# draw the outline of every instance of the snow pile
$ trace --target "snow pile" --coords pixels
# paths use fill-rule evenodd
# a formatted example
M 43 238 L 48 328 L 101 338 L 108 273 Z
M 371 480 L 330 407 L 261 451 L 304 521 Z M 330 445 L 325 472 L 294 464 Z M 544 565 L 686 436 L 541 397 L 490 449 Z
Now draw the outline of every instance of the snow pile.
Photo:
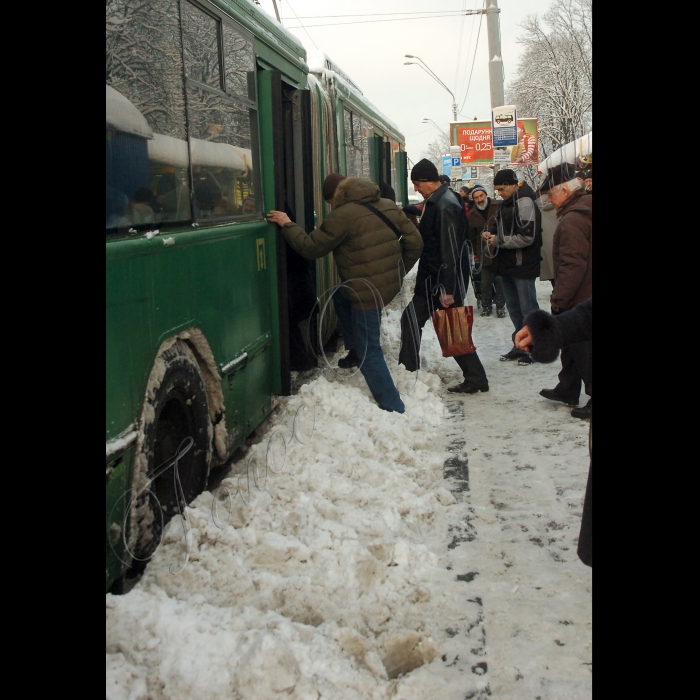
M 404 416 L 380 410 L 372 400 L 362 375 L 320 377 L 289 399 L 266 437 L 221 485 L 216 494 L 203 493 L 188 510 L 187 548 L 180 520 L 171 520 L 160 548 L 137 587 L 124 597 L 108 597 L 108 654 L 112 676 L 129 679 L 127 687 L 140 688 L 144 676 L 155 698 L 230 697 L 257 698 L 298 697 L 385 697 L 388 681 L 432 661 L 440 653 L 434 639 L 443 635 L 439 607 L 443 597 L 432 597 L 431 590 L 445 576 L 427 542 L 444 540 L 447 524 L 444 511 L 456 501 L 445 487 L 442 472 L 444 454 L 430 450 L 444 416 L 440 378 L 422 371 L 417 376 L 395 369 L 399 381 L 411 386 Z
M 470 396 L 447 394 L 446 385 L 462 380 L 454 358 L 443 358 L 430 322 L 423 328 L 422 370 L 412 374 L 397 366 L 402 303 L 399 298 L 386 310 L 382 346 L 407 409 L 404 415 L 384 412 L 374 403 L 361 373 L 333 367 L 280 403 L 280 409 L 215 491 L 201 494 L 187 510 L 186 533 L 177 517 L 167 527 L 160 547 L 137 586 L 124 596 L 107 595 L 107 699 L 308 700 L 398 699 L 455 700 L 492 697 L 586 698 L 590 696 L 590 572 L 574 554 L 587 468 L 587 423 L 569 417 L 568 408 L 538 397 L 538 388 L 555 385 L 559 364 L 521 367 L 497 358 L 511 348 L 509 319 L 475 317 L 475 339 L 492 391 Z M 468 465 L 468 483 L 445 480 L 450 465 Z M 546 309 L 550 285 L 538 282 L 539 304 Z

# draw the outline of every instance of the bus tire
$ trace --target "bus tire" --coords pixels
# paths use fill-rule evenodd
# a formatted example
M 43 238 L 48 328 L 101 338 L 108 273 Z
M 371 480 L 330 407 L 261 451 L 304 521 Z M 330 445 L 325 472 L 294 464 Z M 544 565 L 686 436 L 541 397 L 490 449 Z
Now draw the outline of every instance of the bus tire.
M 157 358 L 146 393 L 140 451 L 150 484 L 149 491 L 143 492 L 142 507 L 136 506 L 143 516 L 144 505 L 150 517 L 140 517 L 141 523 L 133 569 L 142 570 L 160 542 L 164 525 L 206 488 L 212 454 L 212 442 L 213 430 L 210 418 L 205 384 L 193 352 L 184 341 L 178 340 Z M 178 454 L 178 449 L 187 446 L 187 437 L 193 438 L 192 446 L 177 461 L 177 476 L 182 489 L 176 484 L 174 464 L 158 475 L 162 468 Z M 158 383 L 153 377 L 162 377 Z

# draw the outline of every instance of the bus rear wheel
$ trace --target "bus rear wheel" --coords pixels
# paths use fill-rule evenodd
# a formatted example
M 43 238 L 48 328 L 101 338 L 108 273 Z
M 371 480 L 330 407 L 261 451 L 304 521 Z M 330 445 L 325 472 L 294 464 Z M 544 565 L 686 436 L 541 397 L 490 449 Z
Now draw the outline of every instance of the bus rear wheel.
M 164 526 L 206 488 L 212 453 L 212 430 L 205 385 L 194 354 L 187 344 L 179 339 L 157 358 L 152 377 L 162 376 L 161 382 L 149 381 L 144 412 L 141 446 L 151 490 L 143 496 L 148 498 L 147 517 L 140 519 L 147 524 L 141 526 L 132 575 L 143 569 L 160 542 Z

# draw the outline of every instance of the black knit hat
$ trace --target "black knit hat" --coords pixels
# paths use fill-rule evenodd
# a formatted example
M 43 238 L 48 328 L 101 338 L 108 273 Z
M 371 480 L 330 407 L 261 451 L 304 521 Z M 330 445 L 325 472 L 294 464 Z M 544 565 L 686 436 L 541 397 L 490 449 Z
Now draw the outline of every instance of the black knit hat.
M 518 180 L 515 172 L 511 169 L 500 169 L 494 177 L 494 185 L 511 185 L 518 184 Z
M 322 188 L 322 195 L 324 200 L 327 201 L 331 200 L 339 183 L 346 178 L 346 177 L 339 173 L 330 173 L 324 180 Z
M 575 179 L 576 175 L 575 165 L 568 163 L 563 163 L 549 169 L 544 181 L 539 187 L 539 191 L 543 194 L 549 191 L 555 186 Z
M 411 181 L 428 182 L 435 182 L 439 181 L 439 175 L 436 166 L 430 161 L 426 159 L 422 159 L 413 167 L 410 177 Z

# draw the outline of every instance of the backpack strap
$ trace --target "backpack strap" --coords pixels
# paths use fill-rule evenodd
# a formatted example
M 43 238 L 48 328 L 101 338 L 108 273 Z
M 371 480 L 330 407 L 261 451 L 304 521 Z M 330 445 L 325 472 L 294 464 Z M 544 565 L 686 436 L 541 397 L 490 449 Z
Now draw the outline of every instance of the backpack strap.
M 402 235 L 395 225 L 385 216 L 385 214 L 372 205 L 368 203 L 359 203 L 364 206 L 377 216 L 394 232 L 400 242 L 401 238 L 402 240 Z

